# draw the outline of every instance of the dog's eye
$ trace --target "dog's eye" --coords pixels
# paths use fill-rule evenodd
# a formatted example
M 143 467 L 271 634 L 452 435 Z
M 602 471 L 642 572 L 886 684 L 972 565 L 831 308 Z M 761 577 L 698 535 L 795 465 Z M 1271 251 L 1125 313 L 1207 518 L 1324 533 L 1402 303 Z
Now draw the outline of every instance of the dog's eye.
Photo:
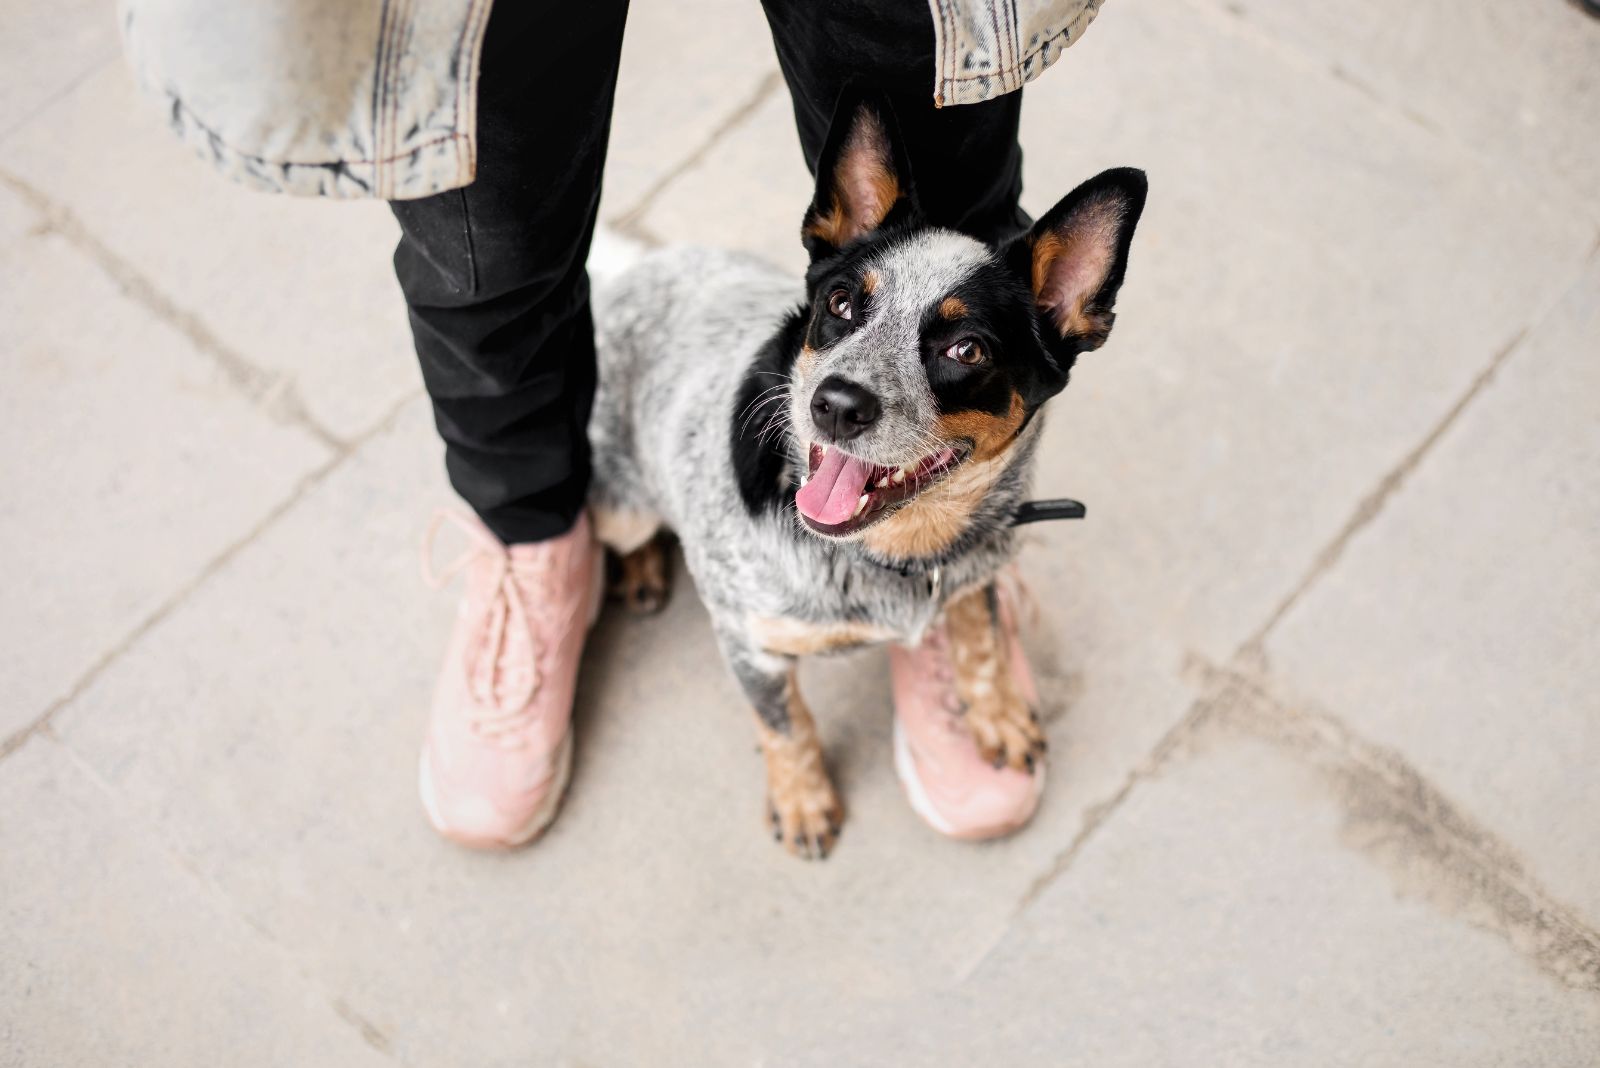
M 954 343 L 943 352 L 945 356 L 965 365 L 976 365 L 984 360 L 984 352 L 982 347 L 975 339 L 967 338 Z
M 849 293 L 845 290 L 839 289 L 834 291 L 829 295 L 827 303 L 828 310 L 834 317 L 846 320 L 852 319 L 853 311 Z

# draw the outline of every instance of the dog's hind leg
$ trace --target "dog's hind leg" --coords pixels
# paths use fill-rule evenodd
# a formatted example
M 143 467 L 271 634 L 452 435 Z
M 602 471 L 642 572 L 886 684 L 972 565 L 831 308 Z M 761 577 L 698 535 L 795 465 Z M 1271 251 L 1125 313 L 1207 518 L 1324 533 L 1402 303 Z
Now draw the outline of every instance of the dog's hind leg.
M 628 610 L 637 614 L 653 614 L 665 607 L 670 595 L 667 537 L 659 531 L 654 537 L 629 553 L 608 559 L 608 594 L 612 599 L 621 601 Z
M 596 537 L 608 550 L 608 593 L 614 599 L 622 601 L 629 610 L 641 614 L 655 613 L 665 606 L 669 592 L 666 552 L 663 543 L 661 519 L 653 513 L 642 509 L 609 506 L 595 502 L 590 507 Z
M 724 641 L 724 652 L 734 673 L 756 711 L 761 746 L 766 765 L 769 818 L 774 836 L 792 853 L 807 859 L 824 859 L 839 836 L 845 811 L 826 769 L 815 723 L 796 686 L 794 658 L 745 648 L 742 643 Z
M 662 526 L 662 519 L 653 512 L 643 509 L 605 504 L 592 500 L 590 508 L 595 537 L 604 546 L 621 556 L 626 556 L 650 542 Z

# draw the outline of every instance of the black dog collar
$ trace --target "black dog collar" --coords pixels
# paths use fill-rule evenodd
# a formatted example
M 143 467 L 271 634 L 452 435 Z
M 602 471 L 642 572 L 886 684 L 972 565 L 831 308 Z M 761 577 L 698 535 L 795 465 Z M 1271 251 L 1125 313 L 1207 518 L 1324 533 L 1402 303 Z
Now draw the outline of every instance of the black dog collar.
M 1012 520 L 1012 526 L 1041 521 L 1056 520 L 1083 519 L 1086 515 L 1086 505 L 1074 499 L 1060 498 L 1024 502 L 1019 507 Z

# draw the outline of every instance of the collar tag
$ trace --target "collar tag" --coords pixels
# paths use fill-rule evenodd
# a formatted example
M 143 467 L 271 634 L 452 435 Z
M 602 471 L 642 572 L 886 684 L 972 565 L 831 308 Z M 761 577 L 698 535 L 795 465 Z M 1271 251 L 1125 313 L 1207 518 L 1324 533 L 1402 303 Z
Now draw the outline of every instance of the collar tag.
M 1086 505 L 1076 500 L 1066 498 L 1026 501 L 1018 507 L 1012 521 L 1013 526 L 1039 521 L 1056 520 L 1083 519 L 1086 515 Z

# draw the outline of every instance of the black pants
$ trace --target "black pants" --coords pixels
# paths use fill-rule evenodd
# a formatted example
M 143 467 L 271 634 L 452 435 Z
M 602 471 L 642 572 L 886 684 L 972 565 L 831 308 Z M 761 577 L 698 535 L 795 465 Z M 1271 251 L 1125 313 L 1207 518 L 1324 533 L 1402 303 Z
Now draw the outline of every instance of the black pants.
M 585 263 L 597 213 L 627 2 L 620 0 L 548 5 L 502 0 L 492 8 L 483 50 L 479 89 L 477 179 L 462 190 L 391 204 L 403 231 L 394 259 L 453 487 L 506 543 L 543 540 L 569 530 L 583 507 L 590 473 L 586 428 L 595 386 L 595 357 Z M 814 172 L 837 96 L 849 84 L 889 92 L 907 143 L 912 176 L 930 220 L 994 239 L 1025 224 L 1020 208 L 1019 92 L 980 104 L 941 109 L 932 106 L 934 28 L 926 0 L 765 0 L 766 13 L 791 97 L 806 166 Z M 796 238 L 804 208 L 795 204 Z

